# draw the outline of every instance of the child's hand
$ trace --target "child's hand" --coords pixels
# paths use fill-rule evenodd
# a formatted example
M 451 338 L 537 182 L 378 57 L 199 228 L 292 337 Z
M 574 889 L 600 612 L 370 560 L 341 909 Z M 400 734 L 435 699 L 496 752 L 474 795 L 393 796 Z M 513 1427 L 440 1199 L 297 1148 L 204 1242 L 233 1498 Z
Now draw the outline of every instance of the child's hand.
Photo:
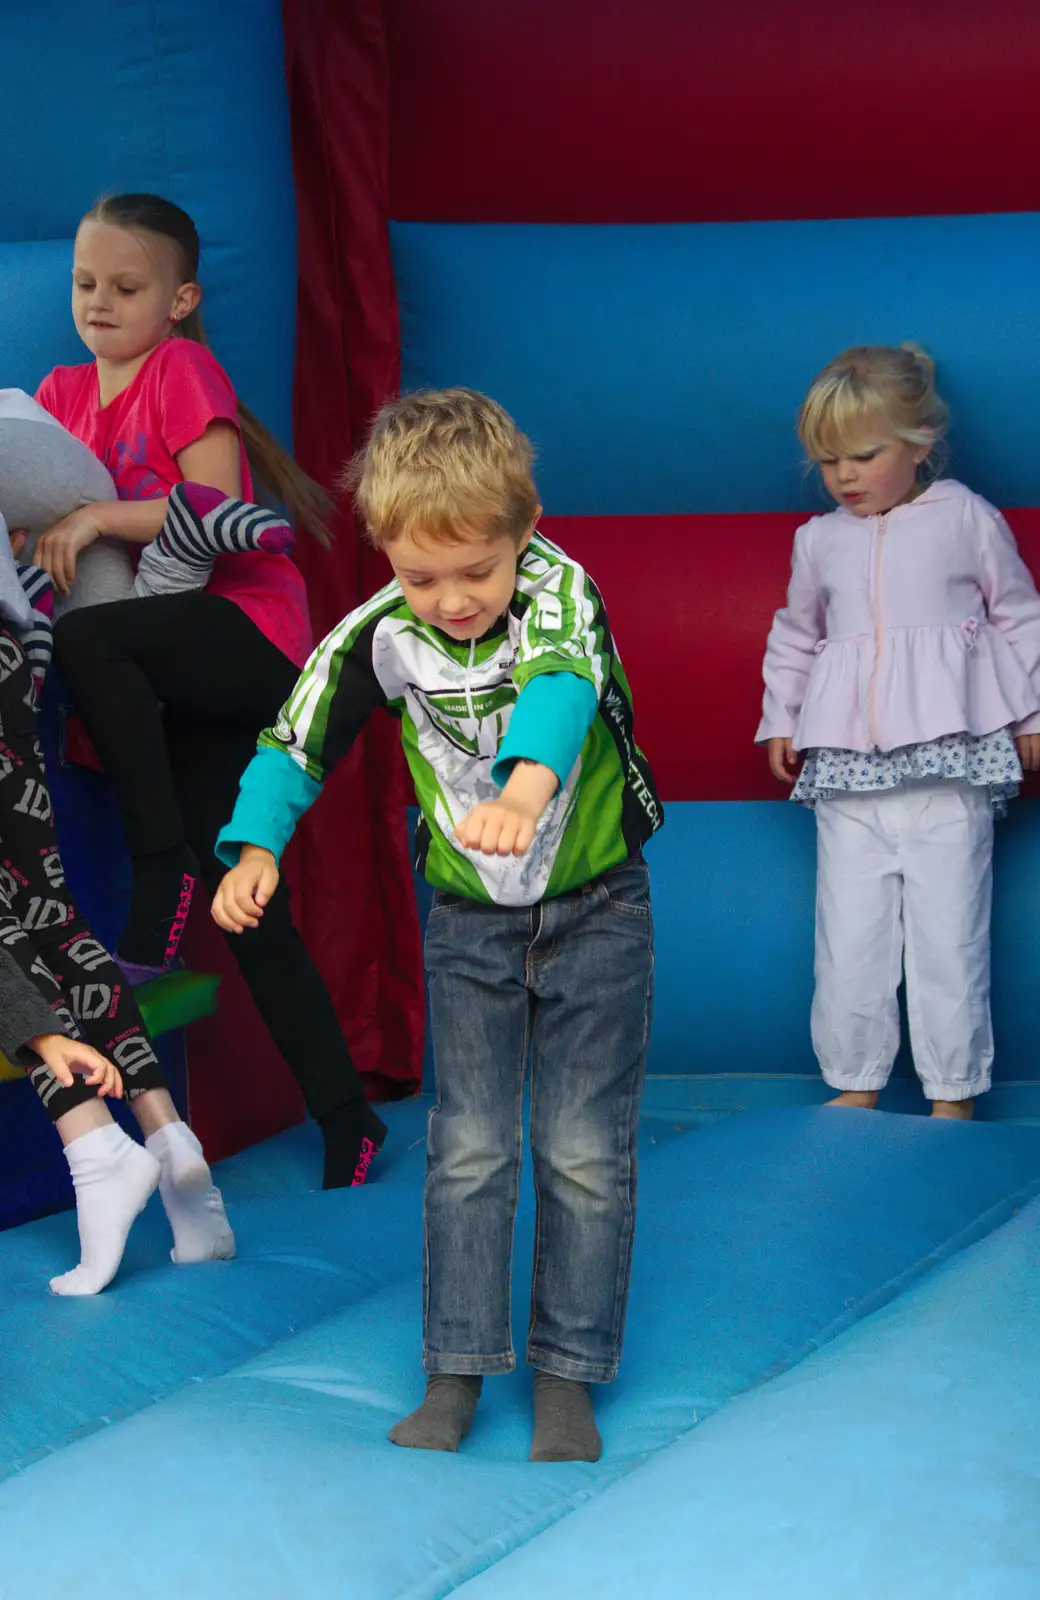
M 1040 770 L 1040 734 L 1020 735 L 1015 741 L 1022 767 L 1024 772 L 1034 772 Z
M 116 1066 L 87 1044 L 59 1033 L 36 1036 L 29 1041 L 29 1047 L 36 1052 L 61 1084 L 68 1089 L 73 1085 L 75 1073 L 81 1073 L 86 1084 L 97 1087 L 99 1097 L 123 1098 L 123 1082 Z
M 491 855 L 523 855 L 532 844 L 540 811 L 534 814 L 504 799 L 482 803 L 474 807 L 455 829 L 455 837 L 465 848 Z
M 20 557 L 27 541 L 27 534 L 21 530 L 11 530 L 9 533 L 9 541 L 12 553 L 16 560 Z
M 244 929 L 256 927 L 280 880 L 278 865 L 272 853 L 258 846 L 246 845 L 242 848 L 239 863 L 225 875 L 215 895 L 211 914 L 219 927 L 228 933 L 241 933 Z
M 498 799 L 476 805 L 455 828 L 455 837 L 465 848 L 491 855 L 520 856 L 528 850 L 534 838 L 538 821 L 558 788 L 559 780 L 553 770 L 532 760 L 521 758 L 516 763 Z
M 98 507 L 92 506 L 74 511 L 56 524 L 41 537 L 37 544 L 34 557 L 34 563 L 48 573 L 60 594 L 68 595 L 75 580 L 78 555 L 102 535 L 96 520 Z
M 792 785 L 796 780 L 802 759 L 794 749 L 792 740 L 788 738 L 771 738 L 768 742 L 768 756 L 771 771 L 778 781 Z

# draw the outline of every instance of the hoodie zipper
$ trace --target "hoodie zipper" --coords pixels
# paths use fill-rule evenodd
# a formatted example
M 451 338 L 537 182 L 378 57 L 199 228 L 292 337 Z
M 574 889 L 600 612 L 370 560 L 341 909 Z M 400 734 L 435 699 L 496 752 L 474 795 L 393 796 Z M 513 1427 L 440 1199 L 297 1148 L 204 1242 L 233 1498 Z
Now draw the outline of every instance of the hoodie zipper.
M 873 573 L 872 608 L 875 637 L 875 658 L 868 693 L 868 729 L 873 748 L 878 750 L 879 746 L 876 719 L 876 691 L 884 643 L 881 581 L 884 538 L 888 519 L 888 512 L 878 517 L 875 538 Z

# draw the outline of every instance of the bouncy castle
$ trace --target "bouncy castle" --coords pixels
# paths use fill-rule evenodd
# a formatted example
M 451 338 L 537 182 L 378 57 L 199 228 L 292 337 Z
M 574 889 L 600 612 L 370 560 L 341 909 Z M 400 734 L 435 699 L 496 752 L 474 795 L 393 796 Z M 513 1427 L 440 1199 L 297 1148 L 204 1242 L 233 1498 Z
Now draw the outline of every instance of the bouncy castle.
M 966 1124 L 930 1119 L 906 1047 L 876 1115 L 829 1113 L 810 1040 L 815 842 L 812 816 L 786 799 L 756 743 L 766 633 L 786 590 L 795 528 L 828 506 L 793 426 L 809 381 L 844 346 L 917 341 L 933 354 L 953 416 L 950 471 L 1004 512 L 1033 575 L 1040 575 L 1040 464 L 1032 434 L 1040 232 L 1036 171 L 1040 29 L 1033 0 L 841 8 L 795 0 L 111 0 L 11 2 L 3 8 L 0 386 L 34 391 L 48 370 L 84 359 L 68 310 L 72 237 L 99 194 L 146 190 L 176 200 L 199 224 L 208 337 L 243 398 L 318 481 L 333 486 L 380 405 L 400 390 L 465 385 L 496 397 L 535 443 L 544 531 L 592 571 L 608 605 L 666 818 L 648 847 L 656 934 L 655 1011 L 641 1129 L 641 1196 L 625 1362 L 596 1402 L 605 1447 L 599 1462 L 529 1463 L 527 1371 L 494 1379 L 458 1456 L 392 1449 L 387 1430 L 415 1401 L 420 1346 L 423 1154 L 433 1080 L 420 949 L 428 892 L 412 871 L 413 801 L 392 720 L 377 715 L 300 830 L 288 864 L 298 919 L 389 1139 L 365 1187 L 320 1192 L 317 1133 L 205 911 L 193 913 L 185 972 L 157 985 L 144 1006 L 178 1099 L 215 1168 L 239 1244 L 235 1261 L 172 1269 L 155 1200 L 137 1223 L 116 1282 L 93 1300 L 49 1297 L 46 1281 L 75 1259 L 75 1222 L 62 1154 L 25 1076 L 0 1062 L 0 1597 L 411 1600 L 643 1595 L 690 1600 L 1035 1600 L 1040 1588 L 1036 1439 L 1040 1413 L 1040 1090 L 1033 999 L 1040 973 L 1040 814 L 1028 783 L 997 830 L 993 922 L 994 1085 Z M 59 831 L 72 886 L 100 938 L 115 941 L 128 893 L 118 818 L 58 681 L 41 718 Z M 389 577 L 341 496 L 330 550 L 298 541 L 317 638 Z M 517 1220 L 516 1330 L 523 1328 L 534 1195 L 525 1179 Z

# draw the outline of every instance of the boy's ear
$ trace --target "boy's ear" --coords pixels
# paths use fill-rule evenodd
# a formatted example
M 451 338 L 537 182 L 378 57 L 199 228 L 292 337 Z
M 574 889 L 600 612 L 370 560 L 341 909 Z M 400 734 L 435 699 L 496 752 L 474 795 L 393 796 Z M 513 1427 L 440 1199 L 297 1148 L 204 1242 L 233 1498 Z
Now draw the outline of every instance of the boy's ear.
M 526 550 L 535 531 L 543 510 L 542 506 L 538 505 L 535 510 L 534 517 L 523 535 L 518 545 L 518 554 L 522 554 Z

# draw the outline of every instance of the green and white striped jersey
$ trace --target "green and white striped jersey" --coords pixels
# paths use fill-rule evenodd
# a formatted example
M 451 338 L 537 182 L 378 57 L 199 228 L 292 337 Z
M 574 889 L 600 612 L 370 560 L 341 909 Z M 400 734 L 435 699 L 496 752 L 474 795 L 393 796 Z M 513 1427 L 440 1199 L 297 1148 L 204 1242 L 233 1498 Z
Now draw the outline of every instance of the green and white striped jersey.
M 417 838 L 417 867 L 435 887 L 472 899 L 513 906 L 528 905 L 580 886 L 636 852 L 663 821 L 649 765 L 634 741 L 631 695 L 599 592 L 583 569 L 537 532 L 520 560 L 512 603 L 497 627 L 478 641 L 455 641 L 415 617 L 395 580 L 344 619 L 315 651 L 275 726 L 260 737 L 258 767 L 271 774 L 271 753 L 281 752 L 293 765 L 302 789 L 291 805 L 298 815 L 354 739 L 372 708 L 382 705 L 401 718 L 403 743 L 422 815 Z M 591 682 L 599 705 L 575 764 L 539 821 L 534 843 L 524 856 L 502 858 L 466 851 L 453 839 L 454 828 L 476 804 L 499 797 L 491 772 L 519 693 L 537 674 L 571 672 Z M 284 771 L 274 787 L 286 792 Z

